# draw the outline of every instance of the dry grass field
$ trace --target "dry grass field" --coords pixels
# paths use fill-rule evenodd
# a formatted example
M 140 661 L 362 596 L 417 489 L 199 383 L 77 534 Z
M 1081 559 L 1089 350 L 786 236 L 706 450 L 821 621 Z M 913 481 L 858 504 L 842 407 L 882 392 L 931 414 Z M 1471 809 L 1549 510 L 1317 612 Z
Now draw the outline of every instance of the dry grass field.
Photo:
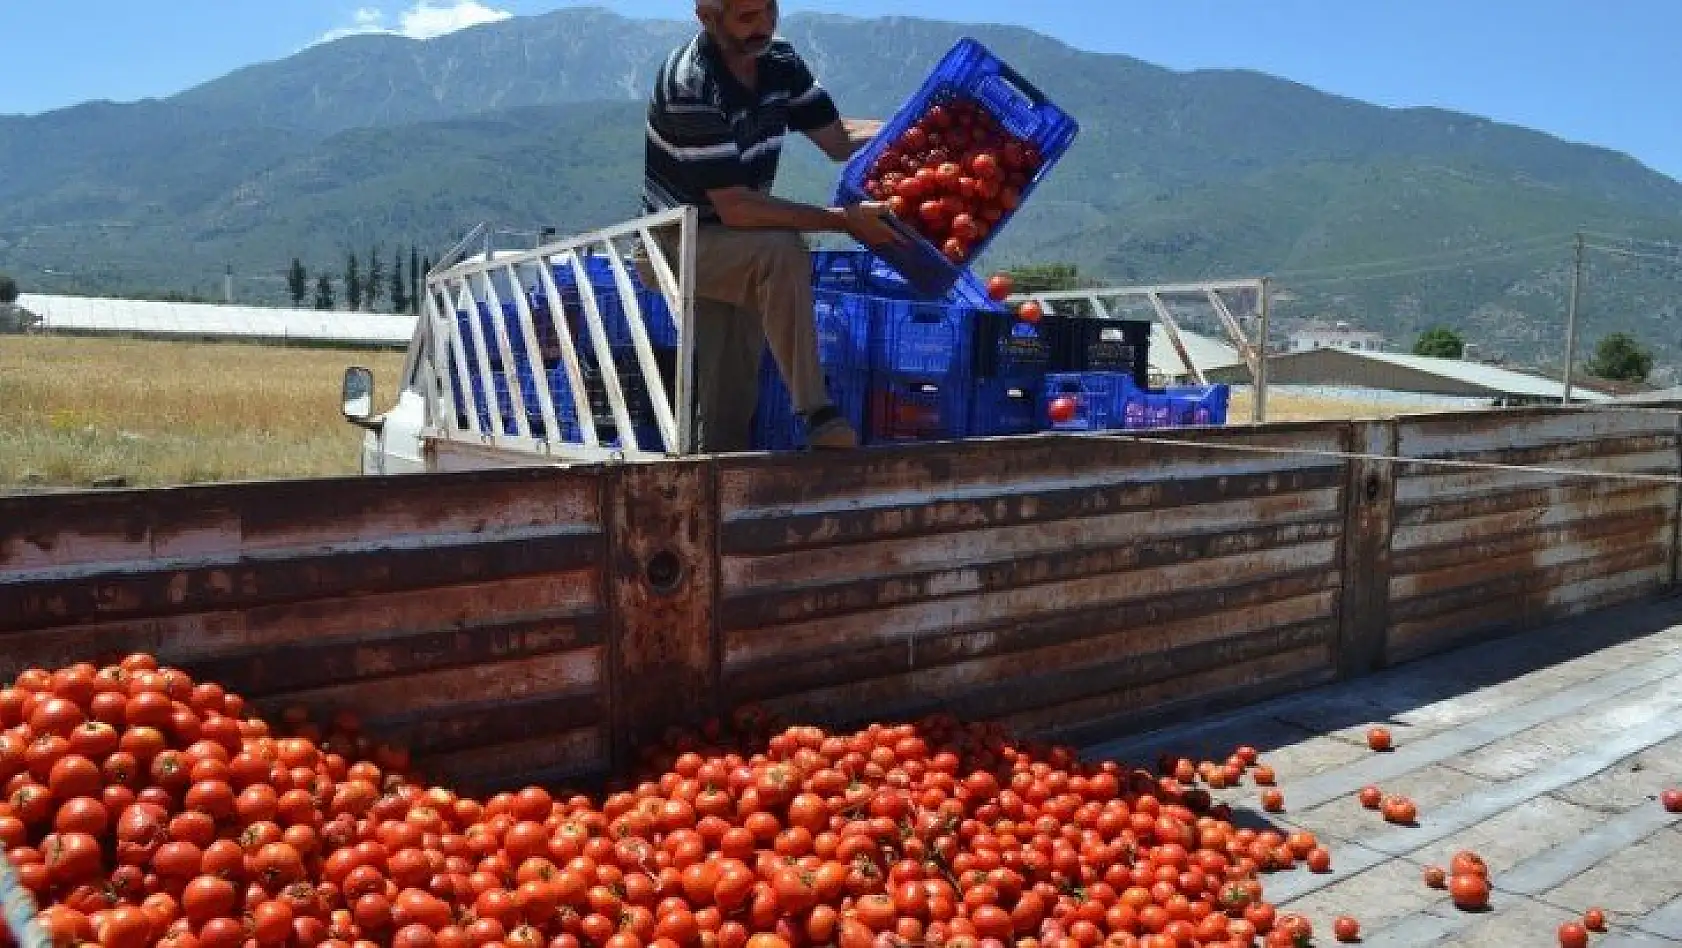
M 0 484 L 88 485 L 102 478 L 121 476 L 136 486 L 356 473 L 361 433 L 339 415 L 339 388 L 345 366 L 358 363 L 374 369 L 381 408 L 394 395 L 403 353 L 82 337 L 0 336 Z
M 1270 390 L 1267 403 L 1269 421 L 1297 421 L 1362 419 L 1371 420 L 1391 418 L 1398 415 L 1444 409 L 1428 408 L 1403 402 L 1370 401 L 1321 397 L 1290 392 Z M 1229 423 L 1249 423 L 1253 407 L 1253 396 L 1246 390 L 1234 393 L 1229 403 L 1228 417 Z
M 403 353 L 82 337 L 0 336 L 0 485 L 86 486 L 108 477 L 123 477 L 133 486 L 356 473 L 360 431 L 342 421 L 337 409 L 340 380 L 346 365 L 365 364 L 375 371 L 377 407 L 384 408 L 394 394 Z M 1418 407 L 1372 402 L 1356 402 L 1275 392 L 1270 398 L 1271 421 L 1389 417 Z M 1235 424 L 1250 420 L 1248 393 L 1238 392 L 1228 414 Z

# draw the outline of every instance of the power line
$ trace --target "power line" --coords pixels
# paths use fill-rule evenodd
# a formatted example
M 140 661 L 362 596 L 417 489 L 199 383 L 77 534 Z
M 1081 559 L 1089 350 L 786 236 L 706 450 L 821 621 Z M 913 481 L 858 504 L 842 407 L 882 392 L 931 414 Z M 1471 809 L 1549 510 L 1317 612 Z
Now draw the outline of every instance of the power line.
M 1669 255 L 1651 253 L 1604 246 L 1596 244 L 1590 244 L 1588 248 L 1601 252 L 1617 256 L 1655 260 L 1682 265 L 1682 248 Z
M 1322 273 L 1339 273 L 1373 267 L 1381 267 L 1427 261 L 1450 256 L 1462 258 L 1489 252 L 1508 252 L 1526 248 L 1531 245 L 1544 245 L 1555 246 L 1571 238 L 1571 234 L 1551 234 L 1509 241 L 1451 249 L 1409 256 L 1389 258 L 1349 264 L 1276 271 L 1271 275 L 1279 277 L 1311 276 Z
M 1631 235 L 1615 235 L 1592 231 L 1584 231 L 1584 236 L 1604 240 L 1626 242 L 1632 244 L 1642 244 L 1669 249 L 1673 249 L 1679 246 L 1676 242 L 1666 239 L 1658 239 L 1639 237 Z
M 1384 279 L 1461 269 L 1498 261 L 1538 255 L 1542 253 L 1557 253 L 1559 249 L 1556 245 L 1538 247 L 1463 259 L 1438 265 L 1366 274 L 1355 273 L 1342 276 L 1303 280 L 1292 279 L 1286 282 L 1293 287 Z

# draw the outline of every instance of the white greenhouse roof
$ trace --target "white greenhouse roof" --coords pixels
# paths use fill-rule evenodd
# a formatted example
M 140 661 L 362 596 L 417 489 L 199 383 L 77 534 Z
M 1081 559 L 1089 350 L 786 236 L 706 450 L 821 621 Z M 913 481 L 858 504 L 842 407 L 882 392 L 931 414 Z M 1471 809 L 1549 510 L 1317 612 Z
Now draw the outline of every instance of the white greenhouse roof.
M 412 315 L 115 299 L 88 297 L 24 294 L 17 303 L 42 318 L 41 328 L 50 331 L 133 333 L 139 334 L 326 342 L 404 347 L 413 335 L 416 318 Z
M 1214 337 L 1180 329 L 1179 336 L 1188 356 L 1199 369 L 1205 370 L 1242 364 L 1243 360 L 1234 347 Z M 1173 346 L 1161 322 L 1152 322 L 1148 358 L 1152 373 L 1165 376 L 1180 376 L 1189 374 Z

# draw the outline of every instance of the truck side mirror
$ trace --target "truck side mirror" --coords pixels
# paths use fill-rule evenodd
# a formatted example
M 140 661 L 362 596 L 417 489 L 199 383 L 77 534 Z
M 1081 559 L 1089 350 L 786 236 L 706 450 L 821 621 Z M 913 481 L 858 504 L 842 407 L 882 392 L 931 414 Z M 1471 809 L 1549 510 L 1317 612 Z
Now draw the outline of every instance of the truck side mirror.
M 367 367 L 353 366 L 346 369 L 342 385 L 342 412 L 346 420 L 365 426 L 373 412 L 373 394 L 374 386 L 372 373 Z

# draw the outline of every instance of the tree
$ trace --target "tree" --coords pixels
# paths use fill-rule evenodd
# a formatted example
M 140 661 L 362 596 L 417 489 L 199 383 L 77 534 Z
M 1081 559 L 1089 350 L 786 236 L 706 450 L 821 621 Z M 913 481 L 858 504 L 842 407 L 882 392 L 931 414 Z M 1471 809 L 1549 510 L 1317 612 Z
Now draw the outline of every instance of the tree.
M 1048 292 L 1078 289 L 1082 287 L 1077 265 L 1063 263 L 1028 265 L 1008 270 L 1018 292 Z
M 1615 332 L 1601 339 L 1592 357 L 1585 366 L 1587 372 L 1599 378 L 1615 381 L 1644 382 L 1652 370 L 1653 358 L 1650 350 L 1625 333 Z
M 368 271 L 364 283 L 364 294 L 369 310 L 377 309 L 379 300 L 385 289 L 385 275 L 379 249 L 377 243 L 370 251 L 368 259 Z
M 344 281 L 345 287 L 345 298 L 349 310 L 354 312 L 360 309 L 364 294 L 364 287 L 360 271 L 358 258 L 355 252 L 349 252 L 347 259 Z
M 1415 355 L 1457 359 L 1462 357 L 1464 350 L 1464 341 L 1460 335 L 1448 328 L 1439 326 L 1431 328 L 1420 335 L 1414 344 L 1413 351 Z
M 421 312 L 421 289 L 424 273 L 421 268 L 421 263 L 417 247 L 411 244 L 409 260 L 410 280 L 409 300 L 412 311 L 417 313 Z
M 398 313 L 407 312 L 409 307 L 408 286 L 403 269 L 403 258 L 401 252 L 397 250 L 394 254 L 393 264 L 390 277 L 390 294 L 393 310 Z
M 314 305 L 317 310 L 332 310 L 335 306 L 335 298 L 331 279 L 327 274 L 323 273 L 318 276 Z
M 295 308 L 301 307 L 308 294 L 309 284 L 307 271 L 300 259 L 295 257 L 288 272 L 288 289 Z
M 20 295 L 20 290 L 14 278 L 4 273 L 0 273 L 0 305 L 8 305 L 14 303 Z

